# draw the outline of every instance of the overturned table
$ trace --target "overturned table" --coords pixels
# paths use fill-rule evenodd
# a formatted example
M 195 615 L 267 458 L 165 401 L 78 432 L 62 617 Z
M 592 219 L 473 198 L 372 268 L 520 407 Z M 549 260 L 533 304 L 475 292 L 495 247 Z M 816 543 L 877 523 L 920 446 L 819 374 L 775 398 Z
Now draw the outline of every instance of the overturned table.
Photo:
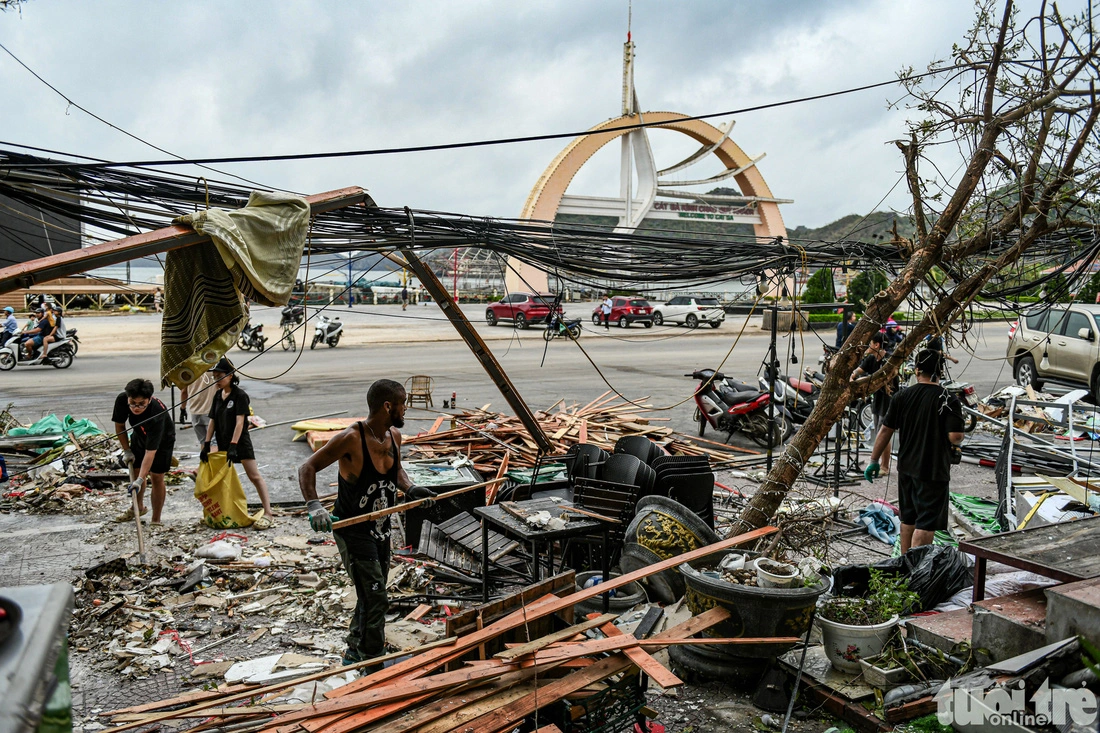
M 538 582 L 540 571 L 539 548 L 545 545 L 548 571 L 553 574 L 554 558 L 553 545 L 555 541 L 586 535 L 596 531 L 602 532 L 602 572 L 605 579 L 609 577 L 609 563 L 608 544 L 609 526 L 607 522 L 583 516 L 570 515 L 565 527 L 557 529 L 535 527 L 509 513 L 498 503 L 489 506 L 477 507 L 472 510 L 482 519 L 482 547 L 481 558 L 482 568 L 483 602 L 488 602 L 489 587 L 488 550 L 488 534 L 490 524 L 501 531 L 531 545 L 532 565 L 532 582 Z M 565 510 L 573 506 L 571 502 L 541 498 L 511 503 L 516 509 L 529 513 L 548 511 L 553 515 L 566 514 Z M 604 594 L 604 611 L 609 607 L 609 594 Z
M 992 560 L 1062 582 L 1072 582 L 1100 576 L 1100 516 L 1052 525 L 1045 525 L 993 535 L 959 543 L 959 550 L 975 556 L 973 601 L 984 600 L 987 561 Z

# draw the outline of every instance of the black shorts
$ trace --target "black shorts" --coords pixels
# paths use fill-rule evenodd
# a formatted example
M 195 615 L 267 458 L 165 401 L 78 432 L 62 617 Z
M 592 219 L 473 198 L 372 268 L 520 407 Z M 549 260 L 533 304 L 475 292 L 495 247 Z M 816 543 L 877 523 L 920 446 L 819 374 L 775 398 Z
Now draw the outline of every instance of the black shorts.
M 948 529 L 949 511 L 949 481 L 940 481 L 924 480 L 899 472 L 898 488 L 899 496 L 900 522 L 904 525 L 913 525 L 918 530 L 935 531 Z
M 163 474 L 168 472 L 171 468 L 171 461 L 174 448 L 174 441 L 161 445 L 156 451 L 151 468 L 150 473 L 155 474 Z M 144 448 L 137 448 L 132 446 L 132 452 L 134 453 L 135 469 L 139 467 L 143 461 L 146 452 Z
M 254 460 L 256 456 L 251 441 L 239 441 L 237 447 L 237 456 L 238 460 Z

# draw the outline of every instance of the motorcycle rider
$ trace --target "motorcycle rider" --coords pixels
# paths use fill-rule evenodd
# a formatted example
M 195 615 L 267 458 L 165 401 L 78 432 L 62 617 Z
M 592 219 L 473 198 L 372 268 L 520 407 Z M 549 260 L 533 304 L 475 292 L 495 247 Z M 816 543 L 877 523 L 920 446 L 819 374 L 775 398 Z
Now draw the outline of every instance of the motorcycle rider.
M 35 313 L 37 320 L 35 327 L 23 333 L 23 344 L 24 358 L 30 360 L 33 356 L 35 348 L 43 348 L 45 338 L 54 334 L 56 330 L 56 323 L 52 313 L 43 306 L 39 306 Z
M 19 328 L 18 322 L 14 315 L 14 310 L 10 305 L 2 310 L 5 314 L 0 331 L 0 346 L 7 343 L 15 334 Z
M 47 306 L 52 312 L 56 326 L 54 333 L 43 338 L 44 348 L 48 349 L 49 343 L 67 338 L 67 330 L 63 319 L 61 306 L 55 301 Z

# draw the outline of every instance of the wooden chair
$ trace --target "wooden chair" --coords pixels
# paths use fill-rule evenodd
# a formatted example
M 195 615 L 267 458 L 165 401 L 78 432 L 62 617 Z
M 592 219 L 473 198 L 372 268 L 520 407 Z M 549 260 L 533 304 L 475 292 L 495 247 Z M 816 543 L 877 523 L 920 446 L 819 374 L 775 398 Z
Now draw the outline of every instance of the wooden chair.
M 407 394 L 407 403 L 410 407 L 416 402 L 422 402 L 425 407 L 434 406 L 432 400 L 431 392 L 432 386 L 432 378 L 424 375 L 414 375 L 404 382 Z

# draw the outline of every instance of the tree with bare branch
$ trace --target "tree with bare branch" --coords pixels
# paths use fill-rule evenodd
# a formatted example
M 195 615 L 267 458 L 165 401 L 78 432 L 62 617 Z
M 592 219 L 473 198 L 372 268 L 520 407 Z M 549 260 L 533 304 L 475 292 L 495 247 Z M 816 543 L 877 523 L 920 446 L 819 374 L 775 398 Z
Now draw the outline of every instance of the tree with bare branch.
M 967 311 L 986 287 L 1016 270 L 1024 257 L 1058 257 L 1060 274 L 1076 263 L 1075 272 L 1085 273 L 1097 251 L 1098 227 L 1094 214 L 1100 178 L 1096 129 L 1100 106 L 1095 90 L 1100 72 L 1100 37 L 1094 39 L 1090 16 L 1063 17 L 1055 4 L 1043 2 L 1037 16 L 1022 19 L 1010 0 L 998 11 L 996 0 L 978 0 L 975 23 L 963 42 L 955 46 L 951 59 L 930 64 L 927 74 L 901 73 L 906 105 L 913 113 L 906 138 L 897 142 L 912 203 L 909 213 L 917 229 L 912 239 L 893 236 L 903 260 L 890 284 L 870 299 L 863 317 L 833 362 L 814 410 L 730 530 L 736 534 L 769 522 L 813 453 L 852 400 L 867 396 L 893 378 L 901 364 L 929 334 L 942 334 L 951 327 L 965 331 Z M 850 378 L 869 341 L 901 304 L 919 299 L 923 314 L 878 373 L 850 383 Z M 942 277 L 933 277 L 933 267 L 949 274 L 953 287 L 945 288 Z M 923 282 L 934 296 L 931 300 L 921 298 L 917 287 Z

